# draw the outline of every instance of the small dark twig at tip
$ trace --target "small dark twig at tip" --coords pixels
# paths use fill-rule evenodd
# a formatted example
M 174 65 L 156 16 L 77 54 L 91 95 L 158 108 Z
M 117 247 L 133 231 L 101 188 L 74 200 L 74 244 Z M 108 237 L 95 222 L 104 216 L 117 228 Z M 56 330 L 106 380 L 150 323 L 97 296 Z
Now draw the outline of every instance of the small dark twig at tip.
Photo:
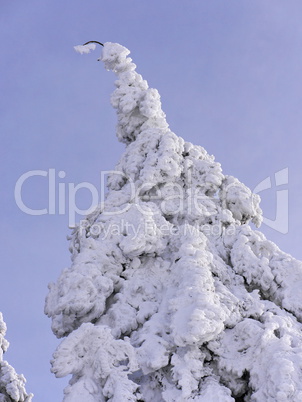
M 86 44 L 94 43 L 98 44 L 102 46 L 104 46 L 104 44 L 100 42 L 96 41 L 89 41 L 85 43 L 84 42 L 83 46 L 88 45 Z

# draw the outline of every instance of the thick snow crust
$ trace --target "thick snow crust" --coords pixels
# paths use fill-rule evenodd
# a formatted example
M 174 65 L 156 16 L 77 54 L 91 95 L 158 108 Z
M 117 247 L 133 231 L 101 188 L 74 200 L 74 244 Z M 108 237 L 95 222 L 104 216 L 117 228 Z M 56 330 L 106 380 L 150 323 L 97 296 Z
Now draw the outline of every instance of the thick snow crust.
M 4 337 L 6 333 L 6 325 L 3 319 L 2 313 L 0 313 L 0 402 L 28 402 L 32 401 L 33 395 L 26 392 L 25 387 L 26 380 L 22 374 L 20 375 L 16 373 L 13 367 L 9 365 L 7 361 L 3 360 L 3 354 L 7 351 L 9 344 L 7 340 Z
M 234 177 L 224 175 L 219 164 L 203 148 L 184 141 L 170 130 L 161 107 L 160 97 L 135 70 L 136 66 L 128 56 L 130 51 L 118 44 L 105 43 L 101 59 L 107 69 L 115 72 L 118 78 L 111 102 L 118 114 L 117 138 L 127 145 L 125 151 L 108 181 L 108 194 L 104 203 L 74 230 L 71 239 L 72 266 L 63 271 L 56 284 L 50 284 L 45 307 L 46 314 L 52 318 L 52 328 L 57 337 L 65 337 L 54 354 L 52 369 L 58 378 L 72 373 L 70 384 L 65 390 L 65 401 L 79 402 L 110 401 L 180 402 L 184 401 L 221 402 L 239 400 L 263 402 L 302 401 L 302 264 L 280 250 L 261 233 L 252 229 L 249 223 L 261 224 L 260 198 Z

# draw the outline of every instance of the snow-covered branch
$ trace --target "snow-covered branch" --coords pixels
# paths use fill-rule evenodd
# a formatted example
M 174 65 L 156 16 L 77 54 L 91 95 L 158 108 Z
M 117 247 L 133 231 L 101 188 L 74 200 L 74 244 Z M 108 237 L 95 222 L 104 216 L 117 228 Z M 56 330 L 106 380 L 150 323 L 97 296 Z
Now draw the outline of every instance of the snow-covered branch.
M 29 402 L 32 400 L 33 394 L 27 394 L 25 387 L 26 380 L 23 375 L 17 374 L 13 367 L 9 365 L 7 361 L 3 360 L 3 354 L 7 351 L 9 344 L 5 338 L 6 330 L 6 325 L 3 319 L 2 313 L 0 313 L 0 401 L 7 402 Z

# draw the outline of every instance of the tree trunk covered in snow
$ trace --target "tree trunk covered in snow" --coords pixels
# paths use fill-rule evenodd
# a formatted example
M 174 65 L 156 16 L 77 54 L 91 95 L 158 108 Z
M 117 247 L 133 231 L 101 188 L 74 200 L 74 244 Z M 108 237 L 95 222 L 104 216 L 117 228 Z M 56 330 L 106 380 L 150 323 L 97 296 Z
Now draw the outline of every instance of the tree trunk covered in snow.
M 0 402 L 31 402 L 33 394 L 27 394 L 25 389 L 25 385 L 26 381 L 23 375 L 18 375 L 15 371 L 13 367 L 8 364 L 8 362 L 3 360 L 3 354 L 7 351 L 9 344 L 7 340 L 4 337 L 6 333 L 6 325 L 3 319 L 2 313 L 0 313 Z
M 52 328 L 57 337 L 66 337 L 53 355 L 52 370 L 58 378 L 72 373 L 70 384 L 65 390 L 65 401 L 116 401 L 172 402 L 177 401 L 302 401 L 302 300 L 299 292 L 302 287 L 302 264 L 281 251 L 260 232 L 252 230 L 249 223 L 261 224 L 260 199 L 235 178 L 223 174 L 220 165 L 200 146 L 195 146 L 172 133 L 161 108 L 160 97 L 135 70 L 127 49 L 117 44 L 105 43 L 101 59 L 107 69 L 115 72 L 118 78 L 111 100 L 118 116 L 117 138 L 126 144 L 125 151 L 108 181 L 108 194 L 103 204 L 74 230 L 71 241 L 72 267 L 63 271 L 56 284 L 50 284 L 45 309 L 46 314 L 52 318 Z

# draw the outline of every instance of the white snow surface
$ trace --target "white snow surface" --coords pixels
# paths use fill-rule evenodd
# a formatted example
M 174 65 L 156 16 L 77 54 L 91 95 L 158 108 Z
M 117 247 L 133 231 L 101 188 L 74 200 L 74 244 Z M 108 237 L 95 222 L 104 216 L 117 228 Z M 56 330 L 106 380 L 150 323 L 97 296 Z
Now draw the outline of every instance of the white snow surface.
M 65 337 L 54 354 L 52 370 L 58 377 L 73 374 L 65 393 L 65 401 L 111 401 L 180 402 L 184 401 L 221 402 L 240 400 L 261 402 L 302 401 L 302 263 L 281 251 L 261 233 L 252 229 L 249 223 L 261 224 L 260 199 L 234 177 L 224 175 L 219 164 L 203 148 L 184 141 L 169 129 L 157 90 L 149 88 L 147 82 L 135 71 L 136 67 L 129 56 L 129 50 L 119 44 L 105 43 L 101 57 L 106 69 L 115 71 L 117 79 L 111 101 L 118 117 L 117 138 L 127 146 L 113 174 L 108 178 L 108 194 L 106 200 L 74 230 L 71 239 L 72 266 L 63 271 L 55 284 L 50 284 L 44 312 L 52 319 L 52 328 L 57 337 Z
M 7 331 L 6 325 L 3 319 L 2 313 L 0 313 L 0 402 L 28 402 L 32 401 L 33 394 L 27 394 L 25 387 L 26 380 L 23 375 L 17 374 L 14 369 L 7 361 L 3 360 L 3 354 L 8 350 L 9 342 L 5 339 L 6 329 Z
M 90 43 L 86 45 L 80 45 L 74 46 L 75 51 L 81 54 L 85 54 L 89 53 L 94 50 L 95 50 L 96 46 L 96 44 L 92 43 Z

